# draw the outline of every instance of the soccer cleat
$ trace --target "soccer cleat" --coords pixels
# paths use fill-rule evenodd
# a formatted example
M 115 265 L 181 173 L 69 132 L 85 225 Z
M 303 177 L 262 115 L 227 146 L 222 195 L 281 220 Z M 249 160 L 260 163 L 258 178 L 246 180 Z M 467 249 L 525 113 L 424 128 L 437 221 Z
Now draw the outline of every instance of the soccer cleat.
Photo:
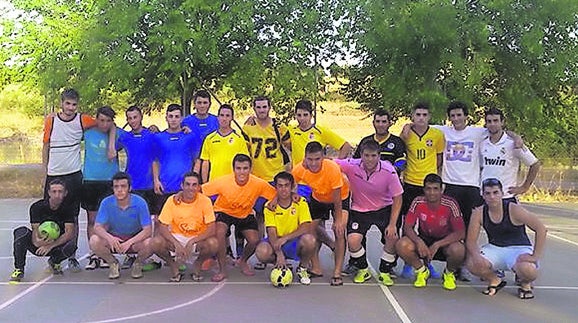
M 427 267 L 426 267 L 424 271 L 414 273 L 416 274 L 416 278 L 414 282 L 414 287 L 419 288 L 425 287 L 427 284 L 427 280 L 430 276 L 429 268 L 428 270 Z
M 134 262 L 132 266 L 131 273 L 131 277 L 134 279 L 138 279 L 143 277 L 143 267 L 142 263 L 138 262 Z
M 441 276 L 440 272 L 436 271 L 435 267 L 430 263 L 427 264 L 428 269 L 430 272 L 430 277 L 434 279 L 438 279 L 442 278 L 442 274 Z
M 408 279 L 413 277 L 414 275 L 414 269 L 409 265 L 405 264 L 403 267 L 401 274 L 401 277 L 404 278 Z
M 78 273 L 82 271 L 79 263 L 77 259 L 75 258 L 69 258 L 68 261 L 68 268 L 71 272 L 76 273 Z
M 183 273 L 186 272 L 187 268 L 188 267 L 184 264 L 180 264 L 178 268 L 179 272 Z
M 142 270 L 146 272 L 156 270 L 162 267 L 162 263 L 160 262 L 153 261 L 144 265 L 143 264 Z
M 91 255 L 87 264 L 85 267 L 85 270 L 93 270 L 100 267 L 100 262 L 99 258 L 94 255 Z
M 442 285 L 444 289 L 449 290 L 455 290 L 457 286 L 456 285 L 456 280 L 455 276 L 453 272 L 445 271 L 444 270 L 443 277 L 443 281 Z
M 342 271 L 342 276 L 350 276 L 356 274 L 359 269 L 358 267 L 353 264 L 349 263 Z
M 23 270 L 16 268 L 12 273 L 10 277 L 10 283 L 16 283 L 21 281 L 24 276 L 24 274 Z
M 387 273 L 389 275 L 391 279 L 395 279 L 397 278 L 397 274 L 394 269 L 393 267 L 389 269 Z
M 301 284 L 306 285 L 310 285 L 311 281 L 309 274 L 306 268 L 299 266 L 297 269 L 297 275 Z
M 120 266 L 118 262 L 113 262 L 115 263 L 110 264 L 110 266 L 108 278 L 111 279 L 116 279 L 120 277 Z
M 359 269 L 353 280 L 354 283 L 363 283 L 367 281 L 371 278 L 371 274 L 370 274 L 368 269 L 366 268 L 364 269 Z
M 99 259 L 99 268 L 104 269 L 108 269 L 109 267 L 109 265 L 104 259 L 100 258 Z
M 136 257 L 128 255 L 125 255 L 125 257 L 121 266 L 121 269 L 125 269 L 124 270 L 128 269 L 132 267 L 136 258 Z
M 48 259 L 48 264 L 51 270 L 53 275 L 62 275 L 63 273 L 62 268 L 60 263 L 55 263 L 50 259 Z
M 383 285 L 388 286 L 393 286 L 394 284 L 394 282 L 391 276 L 391 274 L 387 273 L 380 272 L 378 279 Z

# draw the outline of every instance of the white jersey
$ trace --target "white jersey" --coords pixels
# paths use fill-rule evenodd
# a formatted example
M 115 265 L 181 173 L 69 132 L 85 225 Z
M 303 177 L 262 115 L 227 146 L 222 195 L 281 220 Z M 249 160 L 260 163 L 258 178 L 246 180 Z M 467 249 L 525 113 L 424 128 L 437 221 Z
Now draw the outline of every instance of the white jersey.
M 49 142 L 49 154 L 47 175 L 54 176 L 67 175 L 81 170 L 81 161 L 80 146 L 83 136 L 83 130 L 82 119 L 83 115 L 78 112 L 72 120 L 66 121 L 62 120 L 58 115 L 52 118 L 48 117 L 45 126 L 45 142 Z
M 487 130 L 481 127 L 467 126 L 462 130 L 457 130 L 453 127 L 447 126 L 434 126 L 444 133 L 445 139 L 445 148 L 443 156 L 442 179 L 444 183 L 456 185 L 479 187 L 480 181 L 480 147 L 481 143 L 487 136 Z
M 483 141 L 481 147 L 482 168 L 481 179 L 482 181 L 488 178 L 496 178 L 500 180 L 503 186 L 504 194 L 503 198 L 510 198 L 515 196 L 512 194 L 508 193 L 508 188 L 518 186 L 518 180 L 517 176 L 519 168 L 521 162 L 528 167 L 539 161 L 532 152 L 527 147 L 515 148 L 513 139 L 504 133 L 498 142 L 494 144 L 488 138 Z

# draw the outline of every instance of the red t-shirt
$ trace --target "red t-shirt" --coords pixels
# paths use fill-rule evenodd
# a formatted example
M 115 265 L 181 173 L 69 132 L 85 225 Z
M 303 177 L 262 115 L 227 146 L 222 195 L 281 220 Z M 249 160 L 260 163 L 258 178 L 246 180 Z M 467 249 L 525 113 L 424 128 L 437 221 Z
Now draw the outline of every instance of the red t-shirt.
M 424 196 L 420 196 L 414 199 L 406 216 L 405 223 L 414 226 L 419 219 L 418 228 L 418 232 L 420 236 L 437 240 L 442 239 L 453 232 L 465 229 L 465 225 L 458 205 L 456 201 L 450 197 L 443 195 L 440 206 L 436 209 L 430 209 Z

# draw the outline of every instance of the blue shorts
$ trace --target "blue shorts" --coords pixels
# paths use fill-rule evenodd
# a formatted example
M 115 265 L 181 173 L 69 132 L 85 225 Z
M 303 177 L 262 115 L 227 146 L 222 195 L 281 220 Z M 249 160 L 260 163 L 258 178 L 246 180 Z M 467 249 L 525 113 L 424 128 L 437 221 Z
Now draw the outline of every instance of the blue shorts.
M 311 187 L 302 184 L 298 184 L 297 187 L 297 193 L 303 197 L 305 198 L 308 203 L 311 201 L 311 197 L 312 191 Z
M 259 197 L 255 203 L 253 207 L 256 213 L 262 215 L 264 211 L 264 207 L 266 202 L 268 200 L 262 197 Z M 270 185 L 274 187 L 275 187 L 275 183 L 273 182 L 269 182 Z
M 298 246 L 299 240 L 301 236 L 300 236 L 286 242 L 281 248 L 285 257 L 294 260 L 298 261 L 301 259 L 298 255 Z M 268 236 L 261 241 L 269 242 Z

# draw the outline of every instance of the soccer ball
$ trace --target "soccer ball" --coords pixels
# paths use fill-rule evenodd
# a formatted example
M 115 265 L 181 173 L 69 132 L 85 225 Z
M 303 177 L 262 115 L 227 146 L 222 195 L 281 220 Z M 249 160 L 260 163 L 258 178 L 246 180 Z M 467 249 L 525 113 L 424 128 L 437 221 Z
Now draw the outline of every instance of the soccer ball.
M 291 270 L 286 268 L 275 268 L 271 271 L 270 278 L 271 281 L 274 287 L 286 287 L 291 284 L 291 283 L 293 279 L 293 275 Z
M 41 237 L 46 238 L 50 240 L 56 240 L 60 235 L 60 228 L 56 222 L 50 221 L 46 221 L 41 224 L 40 225 L 38 229 Z

